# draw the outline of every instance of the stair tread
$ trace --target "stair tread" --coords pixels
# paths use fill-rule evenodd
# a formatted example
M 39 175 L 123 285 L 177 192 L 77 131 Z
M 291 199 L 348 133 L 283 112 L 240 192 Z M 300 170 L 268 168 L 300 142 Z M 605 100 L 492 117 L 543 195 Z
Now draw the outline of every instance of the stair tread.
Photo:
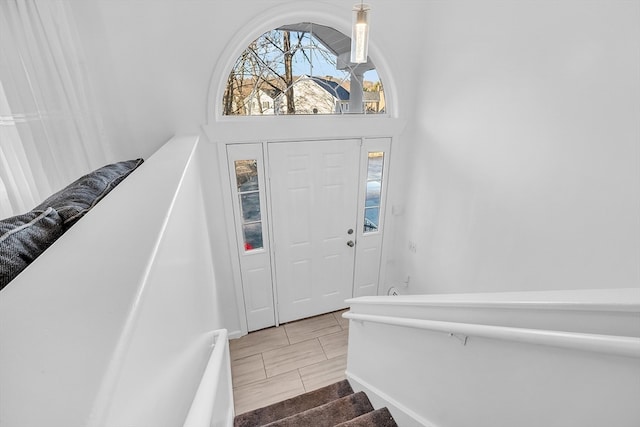
M 339 424 L 334 427 L 398 427 L 396 423 L 388 409 L 384 407 L 360 416 L 348 421 Z
M 306 411 L 315 407 L 324 405 L 330 402 L 353 394 L 353 391 L 347 379 L 341 381 L 271 405 L 241 414 L 235 417 L 234 423 L 234 427 L 247 427 L 264 425 Z
M 330 402 L 324 405 L 315 407 L 283 419 L 277 420 L 262 426 L 267 427 L 296 427 L 303 426 L 326 427 L 331 427 L 373 411 L 373 407 L 365 393 L 361 391 Z

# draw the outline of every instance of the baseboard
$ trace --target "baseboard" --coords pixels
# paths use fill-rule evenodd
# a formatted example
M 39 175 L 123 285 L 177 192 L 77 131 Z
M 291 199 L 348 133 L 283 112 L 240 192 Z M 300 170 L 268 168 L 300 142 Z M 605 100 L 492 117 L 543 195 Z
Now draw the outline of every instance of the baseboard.
M 238 330 L 232 332 L 228 332 L 228 339 L 237 339 L 243 336 L 242 331 Z
M 347 370 L 346 375 L 354 391 L 365 391 L 375 409 L 387 406 L 399 427 L 439 427 L 400 403 L 385 393 L 348 371 Z

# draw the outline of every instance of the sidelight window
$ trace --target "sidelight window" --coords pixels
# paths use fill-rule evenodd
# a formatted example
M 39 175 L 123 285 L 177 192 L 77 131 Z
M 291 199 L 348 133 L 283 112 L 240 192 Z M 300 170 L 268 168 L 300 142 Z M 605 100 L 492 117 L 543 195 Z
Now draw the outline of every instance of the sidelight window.
M 258 166 L 256 158 L 247 160 L 238 160 L 234 161 L 237 190 L 240 205 L 244 247 L 244 251 L 248 251 L 263 248 L 263 228 L 260 204 L 260 185 L 258 177 Z
M 368 152 L 366 191 L 365 197 L 364 228 L 363 233 L 369 233 L 378 231 L 379 227 L 383 176 L 384 156 L 384 152 Z

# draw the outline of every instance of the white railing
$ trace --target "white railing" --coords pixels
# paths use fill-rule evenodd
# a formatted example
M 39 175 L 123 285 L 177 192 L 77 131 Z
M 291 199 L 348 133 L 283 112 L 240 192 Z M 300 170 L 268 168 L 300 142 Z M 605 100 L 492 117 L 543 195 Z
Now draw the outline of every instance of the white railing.
M 233 425 L 234 411 L 228 340 L 227 329 L 212 331 L 214 343 L 212 352 L 183 427 L 229 427 Z
M 465 345 L 467 340 L 471 336 L 509 341 L 529 344 L 540 345 L 594 352 L 627 357 L 640 358 L 640 338 L 632 337 L 616 336 L 530 329 L 485 325 L 404 318 L 387 316 L 348 313 L 343 313 L 343 317 L 354 321 L 378 323 L 382 324 L 442 332 L 459 339 Z
M 355 390 L 365 390 L 375 407 L 387 406 L 400 426 L 456 427 L 471 425 L 482 427 L 518 426 L 595 427 L 606 425 L 633 427 L 640 425 L 640 327 L 640 289 L 601 290 L 487 294 L 362 297 L 349 300 L 350 311 L 342 315 L 350 320 L 347 377 Z

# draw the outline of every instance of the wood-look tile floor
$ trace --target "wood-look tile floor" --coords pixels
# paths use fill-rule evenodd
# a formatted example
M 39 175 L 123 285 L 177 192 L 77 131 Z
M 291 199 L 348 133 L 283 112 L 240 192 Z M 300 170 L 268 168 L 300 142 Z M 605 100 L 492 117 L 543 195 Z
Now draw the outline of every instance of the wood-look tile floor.
M 348 320 L 341 317 L 346 310 L 342 310 L 251 333 L 241 338 L 230 341 L 230 347 L 235 413 L 239 414 L 307 392 L 344 379 L 346 367 L 348 334 Z

